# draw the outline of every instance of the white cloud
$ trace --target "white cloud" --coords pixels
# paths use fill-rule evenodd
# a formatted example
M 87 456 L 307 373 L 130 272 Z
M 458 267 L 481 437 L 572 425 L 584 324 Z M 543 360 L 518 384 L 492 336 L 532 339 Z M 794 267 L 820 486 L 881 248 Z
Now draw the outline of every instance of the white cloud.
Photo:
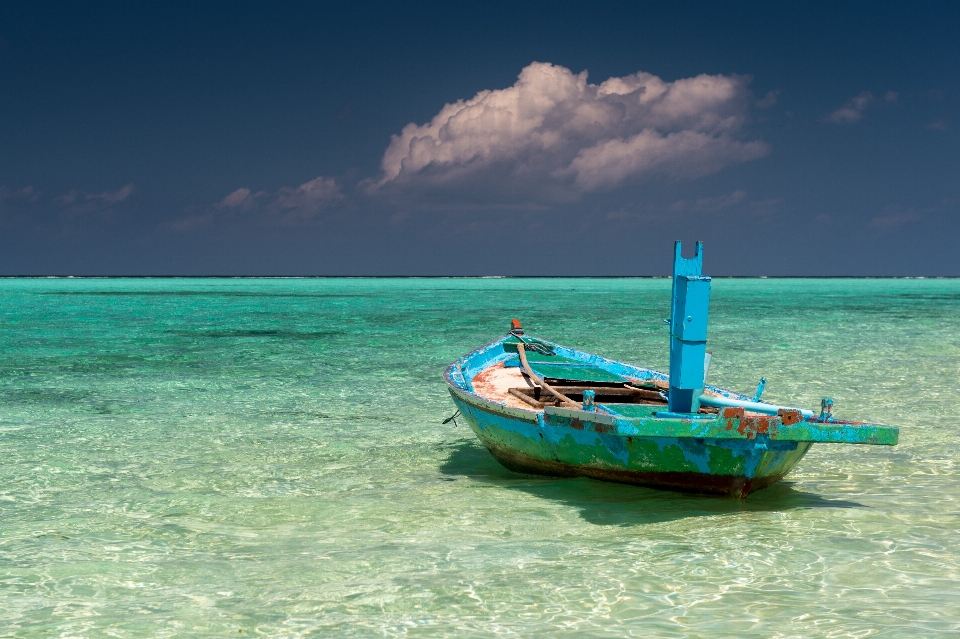
M 312 214 L 344 197 L 335 179 L 320 176 L 295 188 L 284 187 L 279 190 L 276 199 L 276 206 L 285 211 L 295 210 L 305 214 Z
M 134 184 L 127 184 L 114 191 L 106 191 L 99 193 L 89 193 L 74 189 L 53 198 L 30 186 L 14 190 L 0 185 L 0 221 L 9 221 L 18 220 L 22 223 L 32 220 L 57 220 L 64 232 L 70 229 L 77 229 L 86 225 L 102 223 L 114 219 L 130 210 L 129 203 L 124 204 L 136 190 Z
M 16 199 L 21 201 L 33 203 L 41 202 L 54 204 L 60 207 L 78 207 L 86 211 L 101 210 L 126 200 L 135 192 L 135 185 L 128 184 L 115 191 L 105 191 L 101 193 L 87 193 L 74 189 L 67 192 L 50 200 L 32 186 L 25 187 L 14 191 L 4 186 L 0 186 L 0 201 Z
M 874 97 L 872 93 L 865 91 L 850 99 L 845 105 L 826 116 L 826 120 L 835 124 L 852 124 L 857 122 L 863 117 L 863 113 L 868 106 L 874 101 Z
M 765 155 L 770 148 L 761 141 L 740 141 L 735 136 L 744 124 L 752 97 L 741 76 L 705 75 L 668 82 L 645 72 L 611 78 L 599 84 L 588 84 L 586 71 L 575 74 L 565 67 L 535 62 L 523 69 L 514 85 L 504 89 L 482 91 L 472 98 L 445 105 L 426 125 L 409 124 L 393 137 L 381 161 L 382 174 L 371 190 L 390 188 L 446 189 L 493 182 L 502 191 L 581 193 L 611 188 L 631 180 L 657 174 L 679 178 L 700 176 Z
M 105 191 L 99 194 L 90 194 L 86 196 L 86 200 L 97 200 L 106 204 L 115 204 L 125 200 L 134 192 L 135 188 L 132 183 L 126 185 L 115 191 Z
M 65 205 L 69 205 L 75 203 L 77 199 L 82 197 L 81 191 L 74 189 L 66 193 L 55 198 L 54 201 L 58 204 Z
M 228 194 L 218 203 L 206 212 L 185 217 L 172 223 L 173 228 L 179 230 L 188 230 L 218 222 L 230 221 L 235 222 L 244 220 L 248 221 L 285 224 L 302 222 L 314 216 L 322 210 L 343 200 L 344 196 L 336 179 L 320 176 L 297 187 L 283 187 L 272 193 L 264 191 L 254 192 L 246 187 L 239 188 Z
M 35 202 L 41 199 L 42 195 L 38 190 L 31 186 L 23 187 L 19 189 L 13 190 L 5 186 L 0 186 L 0 202 L 7 200 L 18 200 L 26 202 Z
M 755 102 L 755 107 L 762 109 L 770 108 L 776 105 L 780 91 L 781 90 L 773 90 L 768 92 L 765 97 Z
M 133 184 L 129 183 L 114 191 L 104 191 L 100 193 L 87 193 L 74 189 L 54 198 L 53 202 L 59 209 L 61 219 L 77 221 L 82 219 L 109 218 L 114 215 L 119 205 L 129 199 L 136 189 Z
M 885 208 L 884 215 L 876 216 L 871 219 L 868 226 L 881 231 L 887 231 L 902 226 L 911 224 L 921 219 L 921 216 L 913 209 L 901 210 L 899 206 L 891 205 Z
M 255 209 L 260 209 L 276 213 L 295 212 L 305 216 L 312 214 L 340 200 L 344 197 L 335 178 L 320 176 L 297 187 L 282 187 L 273 194 L 262 191 L 254 193 L 247 187 L 240 188 L 228 194 L 215 207 L 219 209 L 239 209 L 247 211 Z
M 112 206 L 128 199 L 135 192 L 135 187 L 131 182 L 115 191 L 105 191 L 101 193 L 84 193 L 75 189 L 54 198 L 56 204 L 67 207 L 72 207 L 77 210 L 82 209 L 88 211 Z
M 727 136 L 713 136 L 692 131 L 684 131 L 662 135 L 648 129 L 626 140 L 616 139 L 605 141 L 581 151 L 566 169 L 558 170 L 554 174 L 559 176 L 568 175 L 574 176 L 576 185 L 585 192 L 616 185 L 631 177 L 655 171 L 676 177 L 697 177 L 720 171 L 725 165 L 763 157 L 769 149 L 764 143 L 758 141 L 746 143 L 735 142 Z
M 235 208 L 243 204 L 251 194 L 251 190 L 248 188 L 239 188 L 224 197 L 218 205 L 218 208 Z

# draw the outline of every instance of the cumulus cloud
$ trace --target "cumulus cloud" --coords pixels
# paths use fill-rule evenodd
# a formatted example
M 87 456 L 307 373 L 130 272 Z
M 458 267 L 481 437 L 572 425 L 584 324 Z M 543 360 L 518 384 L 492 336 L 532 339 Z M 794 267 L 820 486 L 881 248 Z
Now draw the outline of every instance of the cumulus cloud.
M 826 116 L 826 121 L 836 124 L 852 124 L 857 122 L 862 119 L 863 113 L 866 109 L 874 100 L 873 94 L 867 91 L 864 91 L 849 100 L 845 105 Z
M 390 189 L 462 189 L 463 185 L 496 184 L 498 191 L 556 192 L 574 195 L 615 187 L 629 181 L 657 174 L 682 179 L 713 173 L 729 165 L 762 157 L 770 149 L 762 140 L 742 141 L 736 136 L 745 122 L 752 98 L 745 77 L 707 74 L 668 82 L 646 72 L 610 78 L 599 84 L 588 83 L 586 71 L 576 74 L 561 66 L 534 62 L 522 70 L 516 83 L 508 88 L 482 91 L 472 98 L 446 105 L 426 124 L 411 123 L 393 137 L 381 160 L 382 175 L 370 185 L 373 192 Z

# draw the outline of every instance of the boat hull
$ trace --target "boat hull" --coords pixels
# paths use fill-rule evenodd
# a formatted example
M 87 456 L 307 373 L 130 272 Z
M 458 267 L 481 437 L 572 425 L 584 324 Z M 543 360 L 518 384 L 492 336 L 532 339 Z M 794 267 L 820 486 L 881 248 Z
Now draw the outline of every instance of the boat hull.
M 451 390 L 454 401 L 476 436 L 503 466 L 515 472 L 562 477 L 584 477 L 667 490 L 742 498 L 753 492 L 769 486 L 781 479 L 798 463 L 810 448 L 812 442 L 776 441 L 761 437 L 752 440 L 678 437 L 651 437 L 622 434 L 612 430 L 600 432 L 574 420 L 544 421 L 543 414 L 508 409 L 476 400 L 468 395 Z

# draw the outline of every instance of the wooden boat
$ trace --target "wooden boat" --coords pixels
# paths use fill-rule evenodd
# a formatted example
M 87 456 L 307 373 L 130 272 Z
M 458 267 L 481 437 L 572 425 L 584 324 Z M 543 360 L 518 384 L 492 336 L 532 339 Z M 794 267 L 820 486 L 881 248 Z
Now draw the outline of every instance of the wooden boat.
M 711 355 L 705 350 L 710 278 L 701 275 L 702 243 L 698 242 L 694 258 L 683 258 L 679 241 L 675 250 L 669 374 L 616 361 L 526 335 L 516 319 L 509 334 L 457 360 L 443 373 L 455 405 L 478 438 L 502 465 L 516 472 L 556 476 L 580 476 L 663 489 L 743 498 L 784 478 L 815 442 L 896 445 L 898 428 L 836 419 L 832 414 L 832 399 L 822 399 L 820 413 L 761 402 L 764 378 L 753 397 L 704 384 Z

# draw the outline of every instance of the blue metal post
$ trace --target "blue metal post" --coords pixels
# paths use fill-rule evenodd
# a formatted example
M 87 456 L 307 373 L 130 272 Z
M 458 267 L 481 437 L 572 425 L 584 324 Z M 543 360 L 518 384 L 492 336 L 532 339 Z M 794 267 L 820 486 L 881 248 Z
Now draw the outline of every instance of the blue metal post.
M 832 422 L 833 420 L 832 411 L 834 404 L 833 398 L 823 398 L 821 401 L 821 412 L 818 419 L 823 422 Z
M 585 411 L 595 411 L 595 390 L 584 390 L 583 396 L 582 409 Z
M 761 377 L 758 384 L 755 394 L 752 401 L 755 402 L 759 402 L 763 392 L 765 388 L 765 385 L 768 381 L 766 377 Z
M 675 253 L 671 316 L 670 361 L 670 385 L 668 397 L 668 408 L 671 413 L 696 413 L 699 409 L 699 397 L 703 391 L 705 372 L 706 342 L 711 278 L 702 275 L 702 242 L 697 242 L 694 258 L 683 258 L 681 252 L 681 241 L 675 243 Z

